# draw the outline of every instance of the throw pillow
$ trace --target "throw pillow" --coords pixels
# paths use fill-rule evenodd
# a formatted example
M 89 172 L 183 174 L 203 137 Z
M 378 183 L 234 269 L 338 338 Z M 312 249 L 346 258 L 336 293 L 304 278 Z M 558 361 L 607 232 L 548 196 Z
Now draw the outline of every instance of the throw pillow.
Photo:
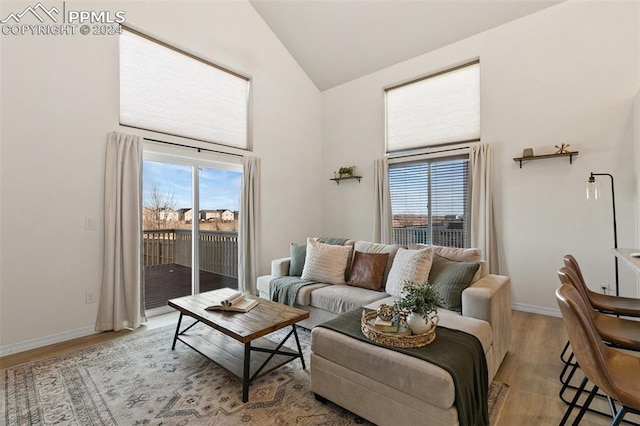
M 384 244 L 376 243 L 365 241 L 356 241 L 354 245 L 354 249 L 356 252 L 359 251 L 365 253 L 389 253 L 384 273 L 383 282 L 383 286 L 387 280 L 389 272 L 392 266 L 395 255 L 397 251 L 401 246 L 396 244 Z
M 399 248 L 396 254 L 386 282 L 385 291 L 392 296 L 402 297 L 402 289 L 409 281 L 416 285 L 420 285 L 427 282 L 431 266 L 433 254 L 433 250 L 431 247 L 418 250 L 411 250 Z
M 321 243 L 312 238 L 307 238 L 306 258 L 301 277 L 302 279 L 333 284 L 345 284 L 345 273 L 349 259 L 351 254 L 352 246 L 348 245 L 346 246 L 332 245 Z
M 480 265 L 480 262 L 463 262 L 452 260 L 435 253 L 429 277 L 429 281 L 434 287 L 441 297 L 441 302 L 439 306 L 446 309 L 458 312 L 462 312 L 462 293 L 470 284 Z
M 434 249 L 434 253 L 451 260 L 469 262 L 479 262 L 481 259 L 481 250 L 477 248 L 461 248 L 421 244 L 409 244 L 408 249 L 420 249 L 430 247 Z
M 386 265 L 389 253 L 365 253 L 356 251 L 351 269 L 351 273 L 350 278 L 347 284 L 358 287 L 379 291 L 383 291 L 383 280 Z
M 301 276 L 305 262 L 306 252 L 306 244 L 299 244 L 291 243 L 290 248 L 290 258 L 291 256 L 289 271 L 289 276 Z

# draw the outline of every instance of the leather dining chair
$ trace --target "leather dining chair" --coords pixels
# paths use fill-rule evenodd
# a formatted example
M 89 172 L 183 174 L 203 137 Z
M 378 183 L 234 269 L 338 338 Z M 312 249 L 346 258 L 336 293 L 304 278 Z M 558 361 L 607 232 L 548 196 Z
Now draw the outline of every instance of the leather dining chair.
M 567 254 L 563 259 L 565 267 L 572 269 L 575 273 L 578 279 L 576 282 L 579 286 L 577 288 L 580 293 L 591 305 L 594 309 L 604 313 L 615 315 L 634 317 L 640 317 L 640 299 L 615 296 L 601 294 L 591 291 L 587 285 L 581 270 L 574 256 Z M 567 342 L 562 351 L 560 356 L 561 360 L 565 365 L 570 363 L 570 357 L 565 359 L 570 344 Z
M 627 316 L 640 317 L 640 299 L 628 298 L 604 295 L 591 291 L 586 284 L 580 268 L 574 257 L 569 254 L 563 258 L 565 266 L 558 271 L 561 283 L 573 285 L 581 296 L 586 306 L 590 307 L 590 313 L 601 337 L 607 344 L 627 349 L 640 351 L 640 322 L 603 314 L 602 312 Z M 561 388 L 559 394 L 562 401 L 568 404 L 570 403 L 564 396 L 567 389 L 578 389 L 571 381 L 578 367 L 574 360 L 574 355 L 569 350 L 569 342 L 566 342 L 560 357 L 564 365 L 560 374 Z M 597 410 L 588 409 L 601 414 L 607 414 Z
M 633 317 L 640 317 L 640 299 L 634 298 L 607 295 L 595 292 L 589 289 L 584 278 L 580 268 L 575 258 L 572 255 L 568 254 L 563 258 L 565 266 L 573 270 L 576 274 L 578 278 L 578 282 L 581 286 L 578 290 L 590 303 L 595 309 L 604 313 Z
M 577 289 L 568 284 L 563 284 L 556 290 L 556 297 L 573 352 L 585 376 L 580 386 L 580 390 L 574 397 L 566 411 L 560 424 L 564 425 L 568 419 L 588 381 L 591 381 L 594 385 L 574 422 L 578 424 L 582 418 L 598 389 L 602 390 L 608 398 L 613 418 L 611 425 L 618 425 L 628 412 L 640 414 L 640 356 L 627 353 L 606 346 L 599 335 L 596 325 L 588 311 L 593 308 L 586 305 Z M 616 401 L 620 404 L 620 409 L 616 405 Z
M 567 267 L 563 267 L 558 271 L 558 275 L 562 284 L 568 284 L 574 287 L 578 292 L 587 308 L 587 312 L 594 322 L 596 329 L 602 340 L 612 345 L 631 350 L 640 351 L 640 322 L 635 320 L 626 319 L 604 314 L 593 309 L 593 307 L 580 291 L 581 285 L 580 280 L 575 271 Z

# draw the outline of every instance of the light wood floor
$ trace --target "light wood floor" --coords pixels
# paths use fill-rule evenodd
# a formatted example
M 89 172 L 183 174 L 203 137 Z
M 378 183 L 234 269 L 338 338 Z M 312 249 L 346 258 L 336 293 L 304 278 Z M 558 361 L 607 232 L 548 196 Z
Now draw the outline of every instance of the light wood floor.
M 567 406 L 559 400 L 558 393 L 560 389 L 558 376 L 563 366 L 558 357 L 566 340 L 562 319 L 514 311 L 513 316 L 511 349 L 494 380 L 510 384 L 510 391 L 497 426 L 529 425 L 558 425 Z M 0 368 L 7 368 L 24 363 L 36 361 L 93 345 L 132 333 L 142 333 L 146 330 L 177 323 L 177 313 L 172 313 L 151 318 L 145 326 L 135 331 L 107 332 L 0 358 Z M 609 419 L 589 413 L 584 418 L 580 425 L 590 426 L 611 424 Z M 639 416 L 626 416 L 632 420 L 639 423 Z M 599 405 L 599 409 L 607 412 L 606 405 Z

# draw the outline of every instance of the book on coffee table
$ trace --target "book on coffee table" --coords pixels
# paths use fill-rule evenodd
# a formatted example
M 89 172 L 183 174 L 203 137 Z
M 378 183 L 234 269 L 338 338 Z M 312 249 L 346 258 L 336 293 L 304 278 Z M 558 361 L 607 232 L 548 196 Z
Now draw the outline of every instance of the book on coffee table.
M 214 304 L 206 307 L 205 310 L 217 311 L 248 312 L 260 303 L 256 300 L 247 298 L 242 293 L 238 292 L 234 292 L 225 298 L 218 304 Z

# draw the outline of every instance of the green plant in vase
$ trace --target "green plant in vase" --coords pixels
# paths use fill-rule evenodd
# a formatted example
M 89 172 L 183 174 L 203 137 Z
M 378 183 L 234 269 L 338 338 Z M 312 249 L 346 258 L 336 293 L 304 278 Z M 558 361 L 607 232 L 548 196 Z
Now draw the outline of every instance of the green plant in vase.
M 438 306 L 441 301 L 441 297 L 435 288 L 429 282 L 417 286 L 412 282 L 406 282 L 402 291 L 403 297 L 395 303 L 396 310 L 408 313 L 406 321 L 413 334 L 422 334 L 428 331 L 431 326 L 431 322 L 437 322 L 437 316 Z
M 355 168 L 355 166 L 344 166 L 339 168 L 338 172 L 341 178 L 342 177 L 348 177 L 353 175 Z

